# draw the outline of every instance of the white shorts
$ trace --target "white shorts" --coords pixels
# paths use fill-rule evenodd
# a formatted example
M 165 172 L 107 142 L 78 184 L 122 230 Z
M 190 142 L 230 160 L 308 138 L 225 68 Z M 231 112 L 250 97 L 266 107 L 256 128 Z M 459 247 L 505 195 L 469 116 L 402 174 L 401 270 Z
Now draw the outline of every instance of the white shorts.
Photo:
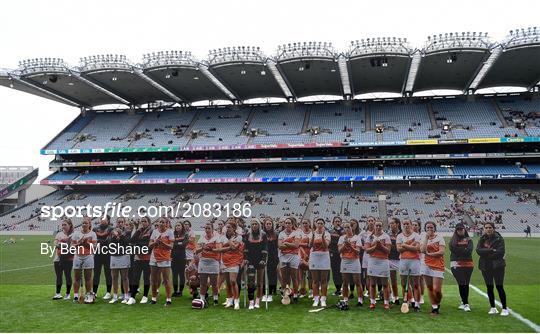
M 286 267 L 288 266 L 293 269 L 298 269 L 300 262 L 300 258 L 298 254 L 282 254 L 279 256 L 280 264 L 280 268 Z
M 92 255 L 81 256 L 75 255 L 73 261 L 73 269 L 94 269 L 94 256 Z
M 388 278 L 390 275 L 389 259 L 383 259 L 374 257 L 370 257 L 369 260 L 367 271 L 368 276 Z
M 362 258 L 361 265 L 362 269 L 367 269 L 368 267 L 369 259 L 369 255 L 366 251 L 366 254 L 365 252 Z
M 428 276 L 436 278 L 444 278 L 444 271 L 435 270 L 425 265 L 424 265 L 422 269 L 422 275 Z
M 171 261 L 156 261 L 155 258 L 151 257 L 149 263 L 150 266 L 152 266 L 160 268 L 164 268 L 171 267 Z
M 418 259 L 401 259 L 400 262 L 399 269 L 400 275 L 405 276 L 409 274 L 409 270 L 411 276 L 420 276 L 421 272 L 420 267 L 420 260 Z
M 329 252 L 313 251 L 310 254 L 309 258 L 309 262 L 308 262 L 310 271 L 311 270 L 330 270 L 331 267 L 330 262 L 330 257 Z
M 359 259 L 352 259 L 342 258 L 341 260 L 340 271 L 341 273 L 360 274 L 361 272 L 361 267 Z
M 237 266 L 227 267 L 223 266 L 221 272 L 226 273 L 239 273 L 239 266 Z
M 131 261 L 130 256 L 131 255 L 124 255 L 120 256 L 111 256 L 110 263 L 110 268 L 113 269 L 125 269 L 130 268 Z
M 189 249 L 186 248 L 185 251 L 186 256 L 186 260 L 193 260 L 194 256 L 194 254 L 193 250 Z
M 205 258 L 201 257 L 199 261 L 198 268 L 198 273 L 201 274 L 219 274 L 220 270 L 220 262 L 217 260 L 209 258 Z
M 400 260 L 390 259 L 389 262 L 390 271 L 395 271 L 399 270 L 400 262 Z

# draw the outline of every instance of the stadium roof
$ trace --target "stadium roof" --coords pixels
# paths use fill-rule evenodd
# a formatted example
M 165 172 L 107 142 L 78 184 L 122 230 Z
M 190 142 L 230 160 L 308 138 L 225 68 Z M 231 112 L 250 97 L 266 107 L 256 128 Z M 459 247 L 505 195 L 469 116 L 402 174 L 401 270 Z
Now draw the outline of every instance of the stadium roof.
M 330 43 L 314 42 L 293 43 L 281 45 L 273 56 L 267 56 L 257 47 L 228 47 L 210 51 L 206 60 L 196 60 L 190 52 L 182 51 L 159 52 L 145 55 L 140 63 L 129 62 L 124 55 L 101 55 L 81 58 L 79 66 L 69 66 L 60 58 L 42 58 L 21 61 L 17 70 L 0 70 L 0 85 L 12 88 L 74 106 L 88 108 L 108 104 L 122 104 L 133 106 L 160 101 L 183 104 L 206 100 L 229 100 L 237 102 L 255 98 L 278 97 L 292 99 L 316 95 L 338 95 L 349 98 L 366 93 L 397 93 L 409 95 L 420 91 L 440 89 L 453 89 L 465 92 L 483 88 L 506 86 L 516 86 L 531 90 L 540 80 L 540 29 L 534 28 L 513 31 L 503 42 L 491 42 L 486 33 L 448 33 L 430 37 L 421 49 L 412 49 L 405 38 L 371 38 L 352 42 L 348 51 L 337 52 Z

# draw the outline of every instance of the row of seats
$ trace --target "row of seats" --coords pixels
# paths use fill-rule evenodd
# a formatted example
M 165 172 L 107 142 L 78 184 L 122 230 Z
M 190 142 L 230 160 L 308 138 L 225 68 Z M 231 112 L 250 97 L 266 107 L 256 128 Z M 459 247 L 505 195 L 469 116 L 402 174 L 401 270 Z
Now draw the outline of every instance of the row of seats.
M 387 175 L 393 176 L 408 175 L 449 175 L 449 168 L 429 165 L 405 166 L 386 166 L 380 171 L 375 167 L 371 166 L 349 167 L 320 167 L 315 175 L 313 168 L 307 167 L 266 167 L 254 169 L 242 168 L 188 170 L 150 170 L 135 174 L 128 171 L 92 171 L 80 175 L 76 172 L 71 171 L 65 172 L 56 172 L 46 179 L 55 181 L 70 180 L 97 180 L 160 179 L 189 178 L 197 179 L 214 178 L 237 178 L 254 177 L 258 178 L 279 177 L 305 177 L 318 176 L 322 177 L 339 176 L 354 176 Z M 493 174 L 523 174 L 521 168 L 515 165 L 495 164 L 491 165 L 456 165 L 450 168 L 454 175 Z M 540 164 L 530 164 L 524 167 L 528 173 L 538 174 L 540 170 Z
M 10 230 L 23 231 L 31 230 L 56 231 L 60 222 L 39 218 L 40 208 L 44 205 L 69 206 L 104 205 L 108 202 L 114 202 L 135 208 L 153 206 L 170 206 L 176 208 L 180 204 L 188 203 L 192 205 L 205 203 L 218 204 L 222 208 L 233 203 L 250 204 L 252 214 L 244 219 L 270 217 L 281 220 L 286 217 L 307 218 L 314 219 L 319 217 L 324 218 L 330 228 L 333 217 L 338 216 L 346 221 L 355 217 L 363 228 L 368 217 L 397 217 L 401 219 L 407 218 L 423 222 L 436 220 L 440 231 L 452 231 L 456 223 L 463 222 L 472 227 L 484 221 L 494 221 L 499 229 L 509 232 L 522 232 L 526 225 L 531 225 L 533 232 L 540 232 L 539 185 L 530 185 L 514 188 L 503 185 L 498 186 L 494 185 L 480 188 L 460 189 L 428 187 L 408 188 L 384 187 L 341 190 L 320 188 L 299 190 L 278 188 L 262 190 L 239 188 L 226 191 L 192 191 L 166 190 L 154 191 L 132 190 L 121 193 L 110 191 L 80 190 L 59 190 L 47 196 L 0 217 L 0 230 Z M 210 218 L 198 217 L 196 218 L 181 218 L 190 220 L 196 233 L 200 233 L 204 225 Z M 82 218 L 78 217 L 73 219 L 75 227 L 80 226 Z M 186 213 L 187 207 L 180 205 L 179 215 Z
M 456 99 L 436 99 L 430 102 L 405 103 L 395 102 L 375 102 L 348 104 L 343 102 L 289 105 L 239 106 L 235 107 L 227 106 L 156 112 L 125 112 L 89 113 L 78 118 L 51 142 L 45 149 L 78 149 L 120 147 L 185 146 L 206 146 L 252 144 L 347 142 L 357 143 L 383 141 L 400 141 L 412 139 L 528 136 L 537 136 L 540 132 L 540 113 L 537 100 L 528 101 L 518 98 L 510 100 L 483 100 L 472 102 Z M 527 126 L 524 130 L 517 129 L 511 120 L 515 115 L 525 119 Z M 441 130 L 444 122 L 452 123 L 452 130 L 446 133 Z M 374 130 L 378 124 L 384 124 L 383 133 L 378 136 Z M 505 127 L 499 118 L 496 105 L 507 122 Z M 248 132 L 252 129 L 258 129 L 258 135 L 251 139 Z M 434 113 L 430 119 L 430 109 Z M 433 123 L 437 126 L 434 130 Z

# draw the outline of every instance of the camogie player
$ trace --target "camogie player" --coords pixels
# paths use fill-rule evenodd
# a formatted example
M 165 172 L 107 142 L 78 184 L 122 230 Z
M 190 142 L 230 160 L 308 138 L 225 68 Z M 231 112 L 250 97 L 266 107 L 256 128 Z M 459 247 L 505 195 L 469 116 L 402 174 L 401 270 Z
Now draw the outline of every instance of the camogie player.
M 105 276 L 106 286 L 106 293 L 103 297 L 104 300 L 109 300 L 111 296 L 112 279 L 110 265 L 110 254 L 101 254 L 99 253 L 95 255 L 94 275 L 93 280 L 93 292 L 97 295 L 101 277 L 102 268 Z M 97 237 L 97 244 L 102 246 L 106 246 L 113 228 L 110 221 L 110 217 L 108 215 L 101 218 L 99 225 L 93 229 Z
M 97 238 L 96 233 L 91 230 L 91 218 L 87 217 L 82 220 L 81 229 L 74 232 L 71 238 L 71 245 L 76 247 L 76 252 L 73 260 L 74 278 L 74 302 L 78 302 L 79 298 L 79 288 L 81 284 L 81 275 L 84 275 L 84 283 L 86 292 L 84 300 L 84 303 L 93 303 L 95 299 L 95 295 L 92 289 L 92 277 L 94 266 L 94 254 L 92 254 L 91 245 L 96 246 L 97 242 Z
M 70 219 L 62 220 L 61 229 L 55 236 L 54 243 L 56 250 L 53 262 L 56 276 L 56 292 L 52 300 L 62 299 L 61 290 L 63 280 L 63 276 L 65 276 L 66 286 L 66 293 L 64 299 L 69 301 L 72 282 L 71 272 L 73 265 L 73 254 L 62 254 L 61 249 L 62 245 L 69 247 L 71 242 L 71 237 L 73 233 L 73 225 Z
M 363 306 L 363 292 L 361 282 L 361 267 L 359 255 L 362 246 L 360 238 L 358 234 L 354 234 L 352 225 L 349 223 L 344 223 L 344 230 L 345 232 L 338 241 L 338 247 L 341 257 L 341 264 L 340 269 L 343 281 L 343 300 L 348 304 L 349 296 L 348 291 L 350 283 L 356 285 L 358 296 L 357 306 Z M 352 280 L 348 279 L 352 276 Z
M 419 282 L 421 273 L 420 254 L 420 247 L 421 239 L 419 234 L 413 231 L 413 228 L 410 219 L 404 219 L 402 223 L 403 231 L 396 237 L 396 245 L 397 249 L 400 254 L 399 272 L 400 272 L 404 303 L 414 303 L 413 307 L 416 313 L 420 310 L 420 306 L 419 302 L 420 298 L 420 291 Z M 406 292 L 407 290 L 407 276 L 409 276 L 409 286 L 412 287 L 412 293 L 413 297 L 410 301 Z
M 278 246 L 280 251 L 279 262 L 280 260 L 281 282 L 281 286 L 284 290 L 292 279 L 292 286 L 293 302 L 297 302 L 298 298 L 297 291 L 298 293 L 298 276 L 297 272 L 300 262 L 300 258 L 298 254 L 299 250 L 299 237 L 297 231 L 294 230 L 293 221 L 289 218 L 284 219 L 284 229 L 279 233 L 278 240 Z M 287 269 L 289 269 L 289 276 L 287 276 Z
M 444 276 L 444 259 L 445 243 L 444 238 L 440 235 L 436 234 L 436 224 L 431 221 L 427 221 L 424 226 L 426 233 L 421 245 L 421 252 L 425 254 L 424 263 L 422 274 L 428 289 L 429 296 L 432 306 L 431 315 L 438 315 L 442 298 L 442 284 Z
M 370 302 L 370 309 L 375 309 L 376 299 L 376 288 L 379 283 L 382 286 L 384 298 L 384 308 L 389 310 L 389 292 L 387 288 L 390 271 L 388 256 L 390 251 L 391 243 L 390 237 L 382 229 L 383 224 L 379 220 L 375 224 L 375 230 L 370 236 L 365 246 L 365 251 L 369 254 L 368 271 Z
M 110 265 L 111 269 L 113 288 L 113 298 L 108 302 L 112 304 L 116 303 L 118 299 L 118 289 L 119 291 L 118 280 L 119 276 L 120 276 L 122 288 L 125 294 L 122 299 L 122 303 L 127 303 L 130 297 L 129 294 L 129 286 L 128 271 L 130 267 L 130 255 L 126 255 L 121 252 L 117 254 L 111 255 Z M 118 217 L 116 222 L 116 226 L 111 233 L 108 240 L 110 246 L 114 245 L 119 246 L 118 249 L 129 245 L 131 237 L 131 231 L 125 227 L 126 222 L 124 218 Z
M 315 220 L 315 228 L 312 232 L 309 239 L 310 252 L 309 261 L 309 267 L 312 278 L 313 303 L 312 307 L 317 307 L 320 300 L 321 307 L 326 307 L 327 294 L 329 273 L 331 268 L 329 247 L 331 239 L 330 233 L 326 231 L 324 219 L 320 218 Z
M 361 273 L 362 284 L 363 288 L 368 287 L 367 271 L 369 259 L 369 254 L 366 250 L 366 245 L 371 235 L 374 231 L 375 219 L 371 215 L 367 218 L 365 230 L 361 231 L 359 235 L 362 246 L 361 255 L 361 261 L 362 275 Z M 366 292 L 370 289 L 366 289 Z
M 412 222 L 413 231 L 419 235 L 422 241 L 425 237 L 425 233 L 422 229 L 422 225 L 420 221 L 418 220 Z M 420 298 L 419 303 L 420 305 L 424 304 L 424 300 L 423 297 L 425 289 L 425 283 L 424 278 L 421 274 L 419 278 L 420 294 Z M 420 253 L 420 266 L 421 271 L 422 271 L 424 264 L 425 253 Z
M 263 302 L 273 302 L 273 294 L 277 292 L 277 273 L 279 269 L 279 257 L 278 238 L 278 234 L 274 228 L 274 224 L 271 218 L 267 217 L 263 221 L 263 230 L 266 235 L 268 252 L 267 265 L 267 272 L 269 288 L 268 295 L 264 295 L 262 299 Z
M 182 222 L 178 222 L 175 226 L 174 233 L 174 242 L 172 252 L 172 257 L 171 268 L 172 274 L 173 292 L 172 296 L 177 297 L 181 296 L 184 288 L 185 282 L 186 252 L 186 245 L 189 240 L 189 236 L 186 232 L 184 226 Z
M 149 263 L 150 259 L 150 252 L 144 253 L 135 254 L 133 265 L 133 280 L 129 282 L 131 283 L 130 292 L 131 297 L 126 304 L 131 305 L 136 303 L 135 297 L 138 292 L 141 276 L 143 276 L 143 296 L 140 302 L 142 304 L 146 304 L 148 300 L 148 296 L 150 288 L 150 267 Z M 143 247 L 144 246 L 148 246 L 150 241 L 150 237 L 152 234 L 152 225 L 150 219 L 147 217 L 141 217 L 138 228 L 131 237 L 131 243 L 135 246 Z
M 232 297 L 228 299 L 225 307 L 230 307 L 234 305 L 235 310 L 240 310 L 239 287 L 237 280 L 238 276 L 243 260 L 244 245 L 243 244 L 242 236 L 237 234 L 235 224 L 227 224 L 225 235 L 221 237 L 222 242 L 221 247 L 216 250 L 222 253 L 223 273 L 226 282 L 228 294 Z
M 337 244 L 340 237 L 343 233 L 342 220 L 339 216 L 335 216 L 332 221 L 332 228 L 330 231 L 331 241 L 329 247 L 330 257 L 331 263 L 331 267 L 333 282 L 336 289 L 334 293 L 335 296 L 339 296 L 341 294 L 342 280 L 340 272 L 340 264 L 341 260 L 339 254 Z
M 401 221 L 395 217 L 390 219 L 389 224 L 389 234 L 391 242 L 391 247 L 389 255 L 390 273 L 390 283 L 389 290 L 391 286 L 390 297 L 390 302 L 399 305 L 399 293 L 398 288 L 397 277 L 399 269 L 400 259 L 400 254 L 397 248 L 396 241 L 397 237 L 401 232 Z
M 170 226 L 170 221 L 166 218 L 160 218 L 158 228 L 154 229 L 150 237 L 149 247 L 152 251 L 149 263 L 151 270 L 151 281 L 152 293 L 151 304 L 156 304 L 158 291 L 161 281 L 165 287 L 166 295 L 166 302 L 165 306 L 171 305 L 172 286 L 171 285 L 171 253 L 174 241 L 174 234 Z
M 192 230 L 192 226 L 190 221 L 186 220 L 183 223 L 184 228 L 186 232 L 186 233 L 189 237 L 188 244 L 187 242 L 185 253 L 186 251 L 186 261 L 188 262 L 194 259 L 194 253 L 197 246 L 196 239 L 194 232 Z
M 309 219 L 302 219 L 301 227 L 298 231 L 299 237 L 300 238 L 299 249 L 300 263 L 298 273 L 298 277 L 300 289 L 300 298 L 304 297 L 307 293 L 307 289 L 311 292 L 311 275 L 309 271 L 309 265 L 310 249 L 309 243 L 310 237 L 312 233 L 311 224 Z M 308 288 L 306 288 L 306 278 L 308 282 Z
M 206 300 L 207 298 L 208 284 L 209 279 L 212 287 L 214 305 L 218 305 L 219 292 L 219 288 L 217 283 L 218 275 L 220 268 L 220 255 L 219 250 L 222 244 L 222 238 L 213 231 L 211 223 L 206 223 L 204 229 L 205 231 L 198 241 L 198 244 L 195 253 L 200 255 L 199 256 L 198 270 L 200 283 L 200 297 Z
M 253 219 L 251 222 L 251 226 L 244 238 L 246 267 L 253 267 L 256 271 L 255 281 L 253 285 L 248 281 L 248 288 L 249 310 L 260 308 L 260 301 L 263 294 L 265 282 L 265 272 L 268 255 L 268 241 L 265 233 L 257 220 Z M 257 295 L 255 299 L 255 288 L 257 291 Z
M 468 300 L 469 292 L 469 285 L 474 266 L 472 258 L 473 246 L 473 241 L 469 236 L 464 224 L 462 223 L 458 223 L 455 228 L 455 230 L 449 245 L 450 250 L 451 270 L 458 284 L 461 301 L 459 308 L 467 312 L 471 311 Z

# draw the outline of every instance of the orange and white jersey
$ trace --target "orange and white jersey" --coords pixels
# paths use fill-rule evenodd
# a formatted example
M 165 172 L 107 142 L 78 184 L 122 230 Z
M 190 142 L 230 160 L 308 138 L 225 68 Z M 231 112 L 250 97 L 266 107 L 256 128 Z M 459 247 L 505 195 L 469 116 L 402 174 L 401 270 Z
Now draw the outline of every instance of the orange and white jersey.
M 61 244 L 67 244 L 70 239 L 70 236 L 66 235 L 64 231 L 61 231 L 56 234 L 54 241 L 54 245 L 60 247 Z M 60 248 L 57 248 L 54 256 L 54 260 L 52 261 L 56 262 L 60 260 L 61 250 Z M 74 257 L 71 255 L 67 258 L 71 260 Z
M 196 238 L 194 232 L 190 230 L 188 234 L 189 236 L 189 240 L 186 246 L 186 249 L 188 249 L 192 251 L 196 249 Z
M 200 255 L 201 258 L 213 259 L 219 261 L 221 257 L 220 253 L 212 251 L 204 250 L 205 246 L 208 246 L 214 249 L 218 246 L 217 245 L 222 243 L 224 238 L 225 237 L 215 234 L 214 234 L 209 238 L 204 234 L 199 238 L 198 242 L 198 246 L 202 248 L 203 248 L 203 250 Z
M 223 246 L 229 246 L 233 242 L 238 244 L 238 247 L 236 249 L 227 251 L 222 254 L 222 261 L 224 266 L 228 268 L 241 265 L 243 261 L 243 256 L 244 246 L 242 237 L 239 235 L 228 240 L 224 235 L 222 239 Z
M 411 232 L 411 234 L 407 236 L 406 236 L 404 232 L 398 235 L 396 239 L 396 245 L 405 244 L 410 246 L 416 243 L 419 246 L 421 242 L 421 239 L 419 234 L 415 232 Z M 406 250 L 400 254 L 400 259 L 420 259 L 420 251 L 415 252 L 415 251 Z
M 285 229 L 279 233 L 278 237 L 278 241 L 292 243 L 294 243 L 301 238 L 297 230 L 293 230 L 289 233 L 287 233 Z M 280 249 L 280 253 L 283 254 L 298 254 L 298 251 L 299 247 L 286 247 L 288 248 Z
M 391 240 L 389 235 L 387 233 L 383 232 L 381 235 L 377 236 L 373 232 L 368 238 L 367 243 L 368 247 L 371 247 L 378 241 L 384 245 L 389 248 L 391 244 Z M 388 253 L 387 253 L 382 250 L 378 248 L 377 247 L 374 251 L 369 254 L 372 257 L 374 257 L 382 259 L 388 259 Z
M 91 246 L 93 243 L 93 247 L 95 247 L 97 243 L 97 237 L 95 232 L 91 231 L 84 233 L 80 230 L 74 232 L 71 238 L 72 244 L 74 246 L 76 246 L 76 256 L 82 256 L 93 255 L 90 244 Z M 84 244 L 80 244 L 84 242 Z
M 299 255 L 306 261 L 308 261 L 311 250 L 309 246 L 309 240 L 312 232 L 311 231 L 305 232 L 305 231 L 301 229 L 297 231 L 299 232 L 298 233 L 300 244 L 304 244 L 304 246 L 301 245 L 299 251 Z
M 312 243 L 312 246 L 311 251 L 314 252 L 328 252 L 329 250 L 329 244 L 331 239 L 331 235 L 328 231 L 324 231 L 323 233 L 318 233 L 316 230 L 314 233 L 310 234 L 309 239 L 310 243 Z M 323 245 L 323 234 L 324 234 L 324 238 L 325 244 L 326 246 Z
M 354 235 L 350 237 L 346 236 L 347 235 L 341 235 L 338 241 L 338 247 L 344 245 L 346 239 L 349 241 L 350 245 L 344 246 L 341 252 L 341 258 L 346 259 L 352 259 L 354 260 L 359 259 L 359 249 L 362 245 L 362 243 L 361 239 L 359 235 Z
M 425 265 L 430 268 L 434 270 L 441 271 L 445 271 L 444 260 L 444 256 L 434 257 L 426 254 L 424 260 Z M 443 237 L 437 234 L 435 234 L 433 238 L 427 240 L 426 248 L 426 252 L 429 253 L 438 252 L 441 248 L 441 246 L 445 246 L 445 242 Z
M 162 233 L 158 229 L 154 229 L 150 237 L 150 242 L 154 242 L 159 239 L 163 244 L 155 245 L 152 251 L 152 255 L 156 261 L 160 262 L 165 261 L 171 261 L 171 251 L 173 250 L 165 245 L 172 245 L 174 242 L 174 233 L 172 229 L 168 229 Z

